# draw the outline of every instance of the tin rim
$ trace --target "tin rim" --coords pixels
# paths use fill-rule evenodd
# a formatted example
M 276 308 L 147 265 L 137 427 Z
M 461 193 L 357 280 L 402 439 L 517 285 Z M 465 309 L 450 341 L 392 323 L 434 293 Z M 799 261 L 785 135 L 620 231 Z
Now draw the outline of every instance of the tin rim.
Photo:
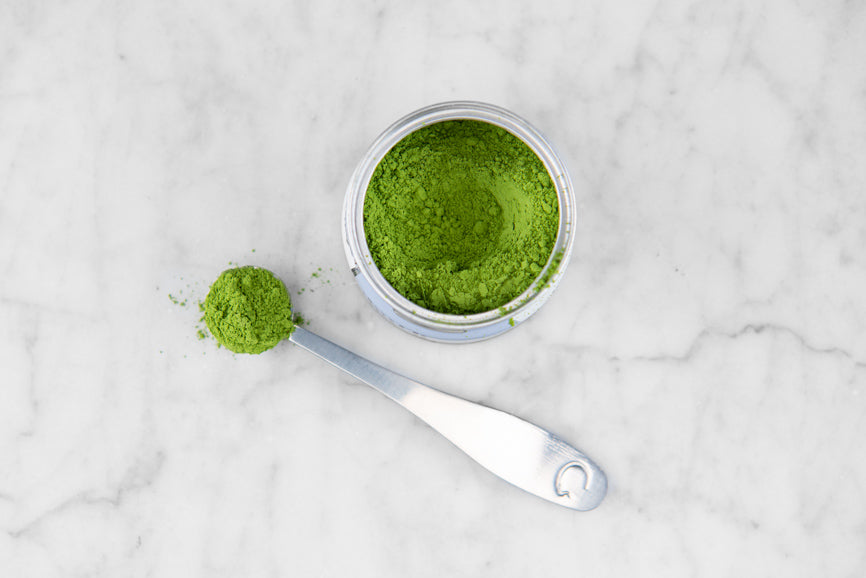
M 436 341 L 474 341 L 498 335 L 524 321 L 537 311 L 555 289 L 570 259 L 573 245 L 575 218 L 575 203 L 572 183 L 564 165 L 546 138 L 524 119 L 501 107 L 474 101 L 454 101 L 431 105 L 404 116 L 389 127 L 376 139 L 358 165 L 349 183 L 343 207 L 343 241 L 349 265 L 363 291 L 380 313 L 403 329 Z M 514 299 L 495 310 L 465 315 L 444 314 L 424 308 L 407 299 L 393 288 L 382 275 L 371 256 L 363 226 L 363 207 L 367 189 L 374 170 L 390 149 L 409 134 L 429 125 L 450 120 L 475 120 L 489 123 L 504 129 L 524 142 L 543 163 L 555 187 L 559 204 L 559 223 L 553 249 L 545 265 L 529 287 Z

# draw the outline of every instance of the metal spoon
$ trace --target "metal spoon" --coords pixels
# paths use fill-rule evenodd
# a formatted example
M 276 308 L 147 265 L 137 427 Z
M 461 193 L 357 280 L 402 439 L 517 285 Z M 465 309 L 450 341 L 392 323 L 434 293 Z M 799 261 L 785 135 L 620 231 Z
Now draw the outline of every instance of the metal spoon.
M 506 481 L 534 495 L 574 510 L 587 511 L 599 506 L 606 493 L 607 481 L 605 474 L 590 458 L 555 435 L 513 415 L 450 395 L 390 371 L 300 327 L 296 327 L 290 337 L 291 341 L 381 392 L 420 418 L 485 468 Z

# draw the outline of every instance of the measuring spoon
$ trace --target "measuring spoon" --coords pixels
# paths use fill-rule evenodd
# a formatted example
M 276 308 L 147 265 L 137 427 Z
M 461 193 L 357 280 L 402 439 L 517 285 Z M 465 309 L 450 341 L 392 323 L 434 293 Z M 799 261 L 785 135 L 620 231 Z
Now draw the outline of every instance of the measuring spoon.
M 382 367 L 300 327 L 295 327 L 289 340 L 379 391 L 414 414 L 484 467 L 499 477 L 523 490 L 549 501 L 574 510 L 587 511 L 597 507 L 606 495 L 607 479 L 602 470 L 586 455 L 555 435 L 513 415 L 459 398 L 422 384 Z

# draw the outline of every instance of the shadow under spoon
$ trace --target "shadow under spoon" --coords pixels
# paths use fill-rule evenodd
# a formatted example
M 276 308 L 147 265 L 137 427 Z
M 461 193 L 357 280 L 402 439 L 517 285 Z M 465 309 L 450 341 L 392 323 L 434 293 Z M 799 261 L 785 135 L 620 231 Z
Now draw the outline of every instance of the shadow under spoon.
M 581 511 L 591 510 L 600 504 L 607 492 L 607 479 L 602 470 L 586 455 L 555 435 L 513 415 L 450 395 L 405 377 L 380 366 L 302 328 L 296 326 L 289 340 L 379 391 L 420 418 L 485 468 L 506 481 L 541 498 L 568 508 Z

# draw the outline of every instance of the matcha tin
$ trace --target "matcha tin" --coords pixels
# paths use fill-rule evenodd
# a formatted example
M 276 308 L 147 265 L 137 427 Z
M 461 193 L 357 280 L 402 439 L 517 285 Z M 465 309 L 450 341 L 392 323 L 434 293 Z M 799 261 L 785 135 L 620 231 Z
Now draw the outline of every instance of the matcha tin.
M 526 121 L 501 107 L 466 101 L 435 104 L 398 120 L 375 141 L 357 167 L 349 183 L 343 211 L 343 236 L 348 261 L 360 288 L 381 314 L 404 330 L 432 340 L 448 342 L 478 341 L 500 334 L 528 319 L 548 298 L 557 285 L 571 254 L 575 217 L 573 188 L 565 168 L 547 140 Z

